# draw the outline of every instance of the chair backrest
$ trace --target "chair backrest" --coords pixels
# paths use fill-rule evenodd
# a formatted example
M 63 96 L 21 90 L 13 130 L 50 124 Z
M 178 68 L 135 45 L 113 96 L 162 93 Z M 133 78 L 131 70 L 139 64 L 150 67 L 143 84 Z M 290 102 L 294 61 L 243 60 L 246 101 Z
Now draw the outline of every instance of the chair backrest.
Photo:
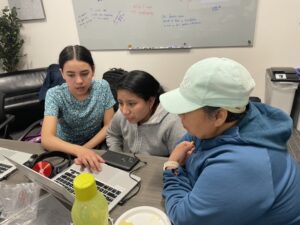
M 117 95 L 117 91 L 116 89 L 119 82 L 128 72 L 126 70 L 119 68 L 113 68 L 107 71 L 103 74 L 103 79 L 107 81 L 109 83 L 110 87 L 111 90 L 114 97 L 116 101 L 116 103 L 113 107 L 115 112 L 118 110 Z
M 42 103 L 45 99 L 45 97 L 48 90 L 49 89 L 55 86 L 60 85 L 65 82 L 61 74 L 59 65 L 57 64 L 51 64 L 47 69 L 47 71 L 45 79 L 41 88 L 39 92 L 39 99 Z

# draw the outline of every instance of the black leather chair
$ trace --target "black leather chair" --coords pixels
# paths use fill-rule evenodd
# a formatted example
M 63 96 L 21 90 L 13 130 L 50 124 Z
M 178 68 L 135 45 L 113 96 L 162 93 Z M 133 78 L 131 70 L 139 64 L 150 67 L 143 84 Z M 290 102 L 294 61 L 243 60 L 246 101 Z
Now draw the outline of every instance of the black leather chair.
M 0 119 L 0 137 L 9 137 L 8 127 L 10 129 L 10 133 L 13 139 L 26 139 L 28 135 L 31 135 L 31 130 L 38 130 L 40 125 L 40 121 L 43 117 L 44 108 L 43 103 L 47 89 L 63 82 L 59 69 L 58 64 L 53 64 L 48 67 L 33 69 L 23 70 L 7 73 L 0 73 L 0 90 L 2 93 L 0 101 L 1 106 Z M 14 120 L 12 123 L 12 114 L 14 116 Z M 6 126 L 9 122 L 10 126 Z
M 0 138 L 11 139 L 12 139 L 9 132 L 9 125 L 13 122 L 15 118 L 14 115 L 8 114 L 6 114 L 4 109 L 5 95 L 4 93 L 0 92 Z
M 34 69 L 23 70 L 7 73 L 0 73 L 0 91 L 5 95 L 4 100 L 4 111 L 6 115 L 14 115 L 15 119 L 13 123 L 10 124 L 10 133 L 13 138 L 17 138 L 18 134 L 32 123 L 37 120 L 41 119 L 43 116 L 43 108 L 39 100 L 39 91 L 44 81 L 47 72 L 47 68 L 40 68 Z

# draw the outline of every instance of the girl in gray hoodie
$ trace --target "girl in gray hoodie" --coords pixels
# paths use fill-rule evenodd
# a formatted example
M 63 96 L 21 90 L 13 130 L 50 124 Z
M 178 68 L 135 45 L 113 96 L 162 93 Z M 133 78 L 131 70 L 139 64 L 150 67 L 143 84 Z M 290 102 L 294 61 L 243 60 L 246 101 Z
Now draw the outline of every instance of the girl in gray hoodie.
M 109 150 L 134 153 L 142 153 L 160 156 L 169 156 L 169 155 L 176 145 L 177 141 L 186 132 L 182 125 L 179 117 L 164 110 L 159 101 L 159 97 L 164 91 L 158 81 L 151 75 L 145 71 L 135 70 L 128 73 L 120 82 L 117 87 L 117 98 L 119 105 L 119 109 L 114 116 L 108 129 L 106 140 Z

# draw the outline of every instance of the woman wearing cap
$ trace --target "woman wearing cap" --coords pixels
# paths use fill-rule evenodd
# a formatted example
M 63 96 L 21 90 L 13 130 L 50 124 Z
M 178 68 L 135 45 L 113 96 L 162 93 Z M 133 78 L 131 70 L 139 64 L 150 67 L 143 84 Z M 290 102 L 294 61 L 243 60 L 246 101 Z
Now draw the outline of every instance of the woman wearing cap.
M 161 103 L 166 110 L 172 113 L 179 114 L 183 125 L 189 133 L 182 138 L 181 143 L 177 145 L 164 166 L 164 188 L 163 192 L 166 210 L 173 224 L 178 225 L 186 224 L 191 225 L 217 225 L 221 224 L 236 225 L 250 224 L 261 225 L 267 225 L 300 224 L 300 172 L 299 167 L 287 150 L 287 142 L 291 134 L 292 126 L 291 118 L 283 111 L 261 103 L 248 102 L 249 96 L 255 85 L 254 81 L 248 71 L 240 64 L 232 60 L 224 58 L 209 58 L 197 62 L 188 69 L 179 88 L 164 94 L 160 96 Z
M 119 109 L 114 116 L 107 132 L 106 142 L 110 150 L 124 152 L 139 153 L 162 156 L 169 156 L 170 152 L 174 149 L 179 140 L 186 132 L 182 125 L 178 116 L 167 112 L 159 103 L 159 97 L 164 91 L 158 81 L 151 75 L 145 71 L 135 70 L 128 73 L 120 82 L 117 87 L 117 99 L 119 103 Z

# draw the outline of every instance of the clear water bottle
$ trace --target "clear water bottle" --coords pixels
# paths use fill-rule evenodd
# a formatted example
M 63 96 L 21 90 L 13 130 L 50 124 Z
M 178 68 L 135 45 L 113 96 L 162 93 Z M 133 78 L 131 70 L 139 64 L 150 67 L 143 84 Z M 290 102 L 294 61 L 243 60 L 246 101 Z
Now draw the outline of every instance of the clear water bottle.
M 95 180 L 93 175 L 89 173 L 82 173 L 75 178 L 73 184 L 75 192 L 75 199 L 72 207 L 71 214 L 74 225 L 108 225 L 108 205 L 107 201 L 101 192 L 98 191 L 96 187 Z

